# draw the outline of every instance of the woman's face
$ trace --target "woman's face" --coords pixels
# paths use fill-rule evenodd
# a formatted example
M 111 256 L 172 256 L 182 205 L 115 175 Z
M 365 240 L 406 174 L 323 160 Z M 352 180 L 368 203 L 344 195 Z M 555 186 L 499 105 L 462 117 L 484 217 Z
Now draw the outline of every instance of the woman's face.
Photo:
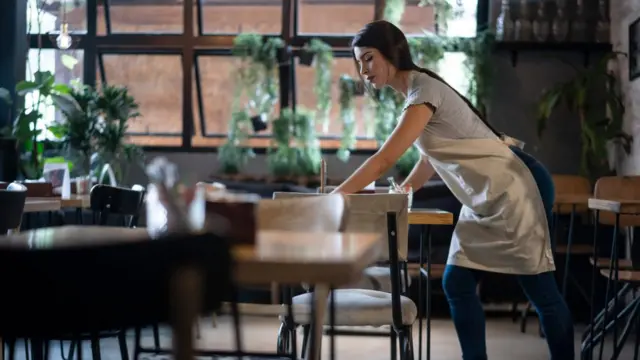
M 354 54 L 361 76 L 368 84 L 376 89 L 381 89 L 386 85 L 393 76 L 392 71 L 392 67 L 385 57 L 375 48 L 367 47 L 354 47 L 353 50 Z

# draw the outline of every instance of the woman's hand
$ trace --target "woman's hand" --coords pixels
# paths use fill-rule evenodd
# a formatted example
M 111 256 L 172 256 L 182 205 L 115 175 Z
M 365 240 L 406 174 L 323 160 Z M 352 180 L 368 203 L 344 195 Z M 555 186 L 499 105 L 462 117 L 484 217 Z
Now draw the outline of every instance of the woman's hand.
M 390 136 L 376 153 L 369 158 L 346 180 L 333 191 L 347 194 L 357 192 L 378 179 L 390 169 L 423 132 L 426 125 L 433 115 L 433 111 L 425 104 L 411 106 L 406 109 L 401 116 L 398 124 Z

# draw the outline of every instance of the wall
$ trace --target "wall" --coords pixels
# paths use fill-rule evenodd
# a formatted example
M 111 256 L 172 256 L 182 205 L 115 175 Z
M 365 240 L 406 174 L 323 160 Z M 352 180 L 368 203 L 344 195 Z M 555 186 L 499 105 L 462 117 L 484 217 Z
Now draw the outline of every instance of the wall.
M 629 82 L 628 68 L 628 60 L 625 58 L 620 58 L 616 67 L 617 74 L 622 86 L 622 90 L 625 95 L 625 104 L 626 108 L 625 119 L 625 125 L 626 131 L 636 139 L 633 144 L 631 156 L 619 156 L 621 174 L 626 175 L 636 175 L 640 174 L 640 79 L 636 79 L 632 82 Z M 640 2 L 637 0 L 613 0 L 611 6 L 611 38 L 615 50 L 627 53 L 629 52 L 628 29 L 629 18 L 637 19 L 640 15 Z

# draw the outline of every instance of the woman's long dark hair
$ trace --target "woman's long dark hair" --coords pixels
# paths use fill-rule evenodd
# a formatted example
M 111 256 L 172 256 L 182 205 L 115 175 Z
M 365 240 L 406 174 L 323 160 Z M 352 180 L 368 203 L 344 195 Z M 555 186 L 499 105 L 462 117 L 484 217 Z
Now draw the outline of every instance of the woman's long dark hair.
M 498 131 L 489 124 L 479 110 L 464 96 L 433 71 L 420 67 L 413 62 L 407 38 L 401 30 L 390 22 L 383 20 L 377 20 L 366 25 L 355 35 L 352 41 L 352 49 L 355 47 L 368 47 L 377 49 L 397 70 L 404 71 L 410 71 L 410 70 L 422 72 L 446 85 L 459 95 L 470 108 L 490 130 L 500 137 L 501 135 Z M 352 52 L 358 73 L 362 77 L 353 50 Z

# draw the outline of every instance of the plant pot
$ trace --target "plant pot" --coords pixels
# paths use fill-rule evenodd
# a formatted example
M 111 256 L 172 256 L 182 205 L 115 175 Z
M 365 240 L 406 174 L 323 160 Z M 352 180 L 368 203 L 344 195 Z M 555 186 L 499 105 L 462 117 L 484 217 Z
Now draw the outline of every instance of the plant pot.
M 278 49 L 277 52 L 278 58 L 281 62 L 285 63 L 284 62 L 288 61 L 289 55 L 291 54 L 291 50 L 290 46 L 285 46 L 283 47 Z
M 18 174 L 18 160 L 19 158 L 17 150 L 17 140 L 14 138 L 0 138 L 0 181 L 9 182 L 16 181 Z
M 264 114 L 260 114 L 260 115 L 253 116 L 250 118 L 251 122 L 254 132 L 259 132 L 263 131 L 267 129 L 267 120 L 265 115 Z
M 312 66 L 315 59 L 315 53 L 304 49 L 300 51 L 299 60 L 299 64 L 301 65 L 308 66 Z
M 354 96 L 364 96 L 365 94 L 365 83 L 361 80 L 356 80 L 358 81 L 354 81 Z

